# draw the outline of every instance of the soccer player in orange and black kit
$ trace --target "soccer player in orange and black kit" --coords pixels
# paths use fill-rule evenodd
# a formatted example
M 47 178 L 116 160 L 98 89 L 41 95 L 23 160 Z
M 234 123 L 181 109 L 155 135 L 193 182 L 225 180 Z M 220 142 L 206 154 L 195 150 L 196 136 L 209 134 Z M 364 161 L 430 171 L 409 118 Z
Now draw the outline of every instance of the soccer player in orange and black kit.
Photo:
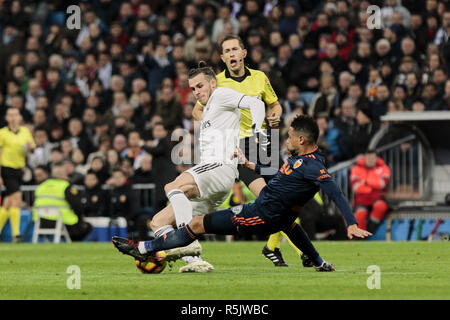
M 22 182 L 22 170 L 26 164 L 26 157 L 28 153 L 33 151 L 35 147 L 35 142 L 28 128 L 21 125 L 22 119 L 19 109 L 11 107 L 6 110 L 6 120 L 8 125 L 0 129 L 0 158 L 1 172 L 0 185 L 5 185 L 6 192 L 0 208 L 0 234 L 8 218 L 11 225 L 13 240 L 15 242 L 21 242 L 20 231 L 20 206 L 22 199 L 22 195 L 20 189 Z
M 238 234 L 242 236 L 255 234 L 260 235 L 266 235 L 281 231 L 288 235 L 292 242 L 306 254 L 312 262 L 316 270 L 328 272 L 336 270 L 332 264 L 323 260 L 315 249 L 302 227 L 295 222 L 297 215 L 296 207 L 303 207 L 321 188 L 340 210 L 347 224 L 347 236 L 351 239 L 355 237 L 364 238 L 372 234 L 359 228 L 350 206 L 346 198 L 326 169 L 323 156 L 316 144 L 320 132 L 316 123 L 310 116 L 298 116 L 293 120 L 289 130 L 289 137 L 287 141 L 287 147 L 291 155 L 274 176 L 264 188 L 254 203 L 242 205 L 200 216 L 194 217 L 189 224 L 151 241 L 139 242 L 118 237 L 113 237 L 113 243 L 120 252 L 132 256 L 138 260 L 145 261 L 149 259 L 158 260 L 156 252 L 162 250 L 185 246 L 197 239 L 203 233 L 227 235 Z M 249 162 L 243 155 L 239 156 L 245 167 L 257 172 L 261 171 L 261 165 Z

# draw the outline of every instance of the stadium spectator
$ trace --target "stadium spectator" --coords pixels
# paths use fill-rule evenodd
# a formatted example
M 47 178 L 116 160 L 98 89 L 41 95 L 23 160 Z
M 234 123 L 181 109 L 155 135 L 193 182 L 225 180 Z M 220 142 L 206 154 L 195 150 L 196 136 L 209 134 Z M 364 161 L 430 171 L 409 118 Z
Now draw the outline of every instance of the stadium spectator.
M 28 155 L 27 164 L 33 169 L 41 165 L 45 166 L 49 163 L 50 157 L 50 153 L 53 146 L 48 140 L 48 135 L 45 129 L 41 127 L 39 127 L 34 130 L 34 139 L 36 144 L 36 148 L 32 153 Z
M 32 183 L 35 185 L 39 185 L 49 177 L 49 172 L 47 167 L 40 165 L 42 166 L 37 166 L 33 171 L 33 178 Z
M 84 177 L 84 181 L 83 181 L 85 189 L 82 195 L 81 201 L 82 201 L 84 208 L 84 215 L 87 217 L 95 217 L 108 216 L 108 199 L 107 194 L 101 187 L 100 181 L 98 179 L 96 174 L 92 171 L 88 171 Z
M 76 167 L 74 163 L 71 158 L 65 158 L 62 163 L 63 167 L 66 172 L 68 180 L 71 184 L 78 185 L 82 185 L 83 183 L 84 175 L 79 172 L 76 171 Z
M 342 103 L 341 111 L 340 116 L 334 119 L 334 127 L 338 129 L 342 134 L 343 138 L 345 142 L 344 145 L 346 146 L 345 150 L 342 150 L 342 154 L 343 158 L 342 160 L 351 158 L 353 156 L 353 152 L 351 151 L 351 147 L 350 142 L 355 130 L 357 124 L 356 121 L 356 109 L 354 103 L 349 99 L 345 99 Z
M 182 107 L 176 97 L 175 92 L 173 87 L 167 85 L 162 87 L 160 97 L 156 104 L 156 114 L 162 117 L 164 125 L 167 129 L 171 131 L 176 127 L 182 125 Z
M 219 8 L 218 17 L 214 22 L 212 29 L 212 41 L 214 42 L 218 42 L 218 36 L 224 32 L 225 25 L 226 23 L 230 23 L 232 27 L 232 30 L 233 34 L 237 34 L 239 31 L 239 23 L 231 14 L 231 9 L 229 5 L 224 4 Z
M 378 121 L 380 117 L 386 114 L 388 109 L 388 101 L 390 97 L 390 91 L 387 85 L 385 84 L 381 84 L 377 86 L 376 90 L 375 99 L 370 104 L 371 113 L 375 121 Z
M 355 156 L 362 154 L 365 152 L 372 138 L 379 128 L 380 122 L 375 119 L 373 114 L 369 107 L 358 109 L 356 113 L 356 126 L 352 134 L 351 140 L 352 150 L 352 155 Z
M 319 114 L 316 119 L 317 124 L 319 128 L 319 134 L 318 145 L 325 154 L 327 161 L 327 165 L 330 166 L 340 161 L 343 157 L 342 150 L 346 150 L 344 145 L 345 141 L 340 131 L 333 127 L 333 123 L 330 124 L 329 120 L 327 115 L 321 115 Z
M 156 187 L 155 189 L 156 197 L 155 212 L 158 212 L 166 206 L 166 197 L 164 189 L 165 185 L 176 178 L 177 174 L 176 168 L 171 159 L 171 151 L 172 149 L 170 141 L 168 137 L 168 132 L 163 124 L 164 123 L 157 123 L 153 125 L 152 136 L 153 134 L 153 140 L 147 140 L 143 148 L 146 152 L 153 156 L 152 165 L 152 170 L 157 173 L 164 172 L 164 175 L 157 174 L 154 179 Z
M 334 84 L 334 78 L 329 75 L 323 75 L 320 79 L 320 91 L 314 96 L 310 107 L 310 111 L 308 113 L 312 116 L 316 116 L 320 113 L 325 113 L 331 116 L 334 112 L 333 107 L 335 98 L 337 93 Z
M 120 169 L 114 169 L 109 183 L 112 185 L 113 189 L 109 191 L 108 197 L 109 201 L 109 209 L 108 213 L 110 218 L 124 217 L 127 221 L 127 229 L 129 233 L 134 232 L 138 232 L 140 237 L 146 238 L 148 230 L 145 217 L 140 215 L 139 216 L 140 207 L 136 192 L 132 188 L 129 180 L 125 172 Z
M 363 229 L 373 233 L 382 221 L 385 216 L 388 209 L 388 205 L 385 200 L 384 193 L 387 189 L 390 177 L 390 169 L 376 153 L 374 150 L 367 150 L 364 155 L 357 161 L 350 174 L 350 181 L 352 189 L 355 195 L 354 203 L 355 217 L 358 221 L 358 225 Z
M 143 142 L 138 131 L 131 131 L 128 135 L 128 146 L 125 150 L 124 149 L 120 155 L 121 159 L 127 159 L 134 167 L 136 169 L 139 167 L 141 159 L 144 153 L 144 151 L 142 148 Z

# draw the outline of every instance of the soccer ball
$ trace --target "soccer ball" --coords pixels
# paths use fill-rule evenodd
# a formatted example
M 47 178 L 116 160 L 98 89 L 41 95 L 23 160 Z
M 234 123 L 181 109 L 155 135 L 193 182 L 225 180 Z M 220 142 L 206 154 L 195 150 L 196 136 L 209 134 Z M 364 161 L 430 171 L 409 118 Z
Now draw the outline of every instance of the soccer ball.
M 167 265 L 167 261 L 163 260 L 167 255 L 168 254 L 164 251 L 158 251 L 155 255 L 151 257 L 146 261 L 142 261 L 136 260 L 135 262 L 137 267 L 142 273 L 149 274 L 155 274 L 160 273 L 164 270 Z

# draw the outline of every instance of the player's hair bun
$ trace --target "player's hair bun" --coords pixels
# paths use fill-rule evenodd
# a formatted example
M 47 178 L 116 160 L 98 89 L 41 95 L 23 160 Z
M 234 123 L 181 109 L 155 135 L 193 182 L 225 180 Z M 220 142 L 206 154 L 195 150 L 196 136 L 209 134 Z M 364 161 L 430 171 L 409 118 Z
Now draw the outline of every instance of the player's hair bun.
M 198 68 L 202 68 L 209 67 L 207 63 L 208 62 L 206 62 L 202 60 L 203 61 L 199 61 L 198 66 Z

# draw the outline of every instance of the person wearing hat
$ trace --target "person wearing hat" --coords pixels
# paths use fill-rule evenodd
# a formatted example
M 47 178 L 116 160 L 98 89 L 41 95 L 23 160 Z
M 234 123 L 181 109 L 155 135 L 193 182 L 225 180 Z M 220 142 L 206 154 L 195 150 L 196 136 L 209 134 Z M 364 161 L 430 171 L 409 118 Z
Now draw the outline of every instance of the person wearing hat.
M 369 149 L 365 153 L 356 163 L 351 171 L 350 178 L 351 187 L 355 196 L 354 203 L 355 217 L 360 228 L 368 231 L 374 233 L 384 218 L 389 207 L 384 196 L 384 192 L 387 191 L 391 173 L 389 168 L 385 163 L 382 158 L 378 157 L 375 150 Z
M 353 150 L 353 156 L 364 153 L 372 138 L 377 131 L 379 127 L 379 122 L 374 119 L 374 116 L 370 107 L 362 107 L 357 110 L 355 120 L 356 118 L 356 126 L 352 132 L 351 143 Z

